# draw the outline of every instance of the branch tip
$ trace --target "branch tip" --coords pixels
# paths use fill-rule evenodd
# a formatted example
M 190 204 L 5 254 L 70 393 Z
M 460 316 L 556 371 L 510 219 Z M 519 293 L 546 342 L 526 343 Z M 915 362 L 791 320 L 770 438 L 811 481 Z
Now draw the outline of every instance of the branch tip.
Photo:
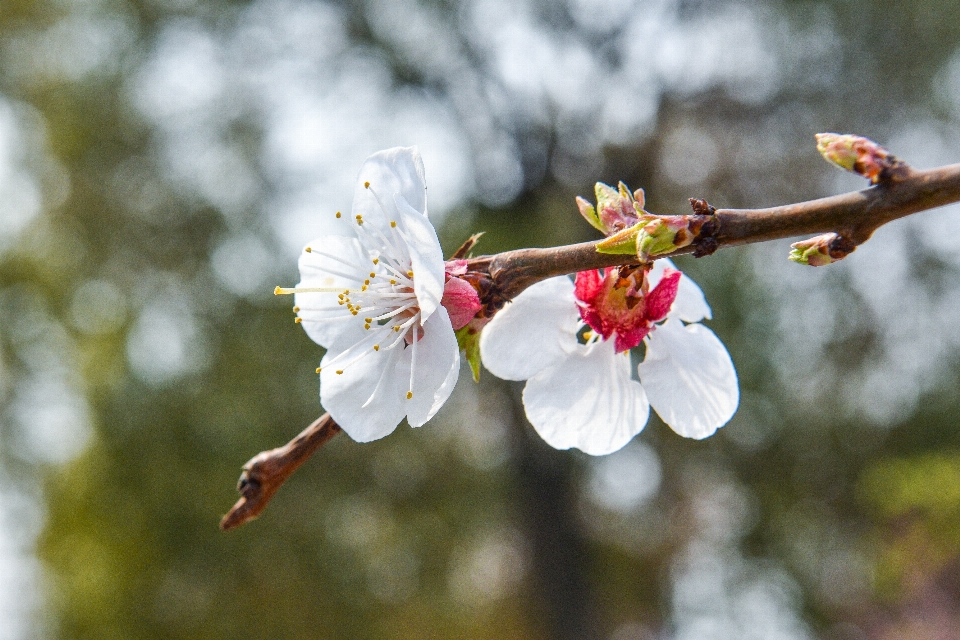
M 262 512 L 277 491 L 298 467 L 341 430 L 329 414 L 324 414 L 292 440 L 284 446 L 257 454 L 244 465 L 236 488 L 242 496 L 220 522 L 221 531 L 229 531 L 257 518 Z

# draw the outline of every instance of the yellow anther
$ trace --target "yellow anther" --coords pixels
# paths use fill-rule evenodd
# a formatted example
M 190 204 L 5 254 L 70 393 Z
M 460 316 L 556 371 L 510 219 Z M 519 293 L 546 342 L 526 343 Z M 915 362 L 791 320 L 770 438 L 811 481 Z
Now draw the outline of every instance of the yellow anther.
M 368 287 L 366 286 L 368 285 L 363 285 L 361 289 L 361 291 L 366 291 Z
M 319 367 L 317 368 L 316 369 L 316 373 L 319 374 L 321 373 L 321 368 Z
M 371 272 L 369 275 L 370 278 L 374 278 L 376 277 L 376 273 L 375 272 Z
M 295 323 L 300 323 L 302 322 L 302 318 L 298 317 L 296 318 L 295 319 Z
M 344 291 L 343 295 L 348 295 L 350 294 L 350 290 L 348 289 Z
M 365 323 L 372 323 L 372 318 L 366 318 L 364 319 Z
M 341 218 L 341 214 L 342 215 L 340 211 L 337 211 L 336 214 L 336 218 Z
M 342 300 L 339 300 L 338 303 L 338 305 L 342 306 L 346 303 Z
M 400 331 L 400 327 L 398 326 L 394 326 L 393 329 L 394 332 L 398 332 Z
M 308 246 L 305 248 L 305 252 L 310 253 L 312 252 L 312 248 Z
M 372 261 L 375 265 L 379 263 L 379 259 L 378 258 L 374 258 Z
M 408 391 L 406 395 L 407 399 L 412 399 L 413 395 L 412 391 Z
M 293 312 L 296 313 L 300 311 L 300 307 L 298 306 L 294 306 L 293 308 Z
M 357 305 L 353 308 L 357 311 L 358 311 L 362 308 L 358 305 Z
M 412 270 L 408 270 L 407 272 L 407 276 L 410 278 L 412 278 L 414 277 L 414 273 Z
M 371 324 L 369 323 L 365 323 L 364 327 L 367 331 L 368 330 L 371 328 Z
M 291 295 L 300 292 L 307 292 L 316 291 L 316 289 L 307 288 L 303 289 L 293 288 L 285 288 L 278 286 L 274 290 L 274 295 Z
M 364 285 L 368 285 L 370 284 L 370 280 L 369 279 L 365 279 L 364 281 Z
M 375 350 L 373 351 L 379 351 L 379 345 L 374 345 L 373 349 Z
M 391 279 L 390 282 L 391 285 L 396 285 L 397 283 L 398 282 L 394 279 Z
M 365 188 L 369 188 L 370 187 L 370 183 L 371 182 L 367 181 L 363 183 Z
M 351 310 L 352 315 L 356 316 L 357 314 L 358 316 L 358 311 L 356 309 L 352 309 L 354 310 Z
M 392 228 L 394 228 L 398 225 L 397 224 L 395 221 L 391 221 L 390 224 Z
M 336 374 L 338 375 L 342 375 L 344 371 L 342 370 L 336 370 Z

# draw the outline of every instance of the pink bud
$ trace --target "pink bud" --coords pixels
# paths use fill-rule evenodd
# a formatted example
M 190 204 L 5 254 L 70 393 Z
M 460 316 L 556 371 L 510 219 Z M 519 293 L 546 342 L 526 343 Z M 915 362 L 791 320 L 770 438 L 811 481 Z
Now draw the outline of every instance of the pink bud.
M 450 277 L 445 284 L 441 304 L 447 311 L 454 329 L 457 330 L 467 325 L 481 308 L 481 305 L 477 291 L 466 281 L 457 277 Z

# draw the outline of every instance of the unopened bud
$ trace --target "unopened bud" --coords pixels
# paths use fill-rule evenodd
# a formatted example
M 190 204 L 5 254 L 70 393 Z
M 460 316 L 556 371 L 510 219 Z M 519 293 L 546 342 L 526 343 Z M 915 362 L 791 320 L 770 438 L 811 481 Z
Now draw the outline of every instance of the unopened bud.
M 873 184 L 896 177 L 908 171 L 909 167 L 894 156 L 881 146 L 865 137 L 847 134 L 825 133 L 816 134 L 818 152 L 829 162 L 839 167 L 865 177 Z
M 595 194 L 597 202 L 596 208 L 581 196 L 577 198 L 578 209 L 585 219 L 593 226 L 608 236 L 615 234 L 635 225 L 647 214 L 643 209 L 644 203 L 644 194 L 642 189 L 631 193 L 626 185 L 621 182 L 616 189 L 599 181 L 595 186 Z
M 684 215 L 668 216 L 645 214 L 638 223 L 597 243 L 596 248 L 598 252 L 609 254 L 636 254 L 640 263 L 645 263 L 658 256 L 669 254 L 692 243 L 695 239 L 704 222 L 702 216 L 688 216 Z
M 842 259 L 851 253 L 856 249 L 856 244 L 851 240 L 836 233 L 828 233 L 792 244 L 789 259 L 800 264 L 805 264 L 811 266 L 825 266 Z
M 689 229 L 689 216 L 658 216 L 644 225 L 637 236 L 636 243 L 637 257 L 643 263 L 654 257 L 671 253 L 692 243 L 696 234 Z

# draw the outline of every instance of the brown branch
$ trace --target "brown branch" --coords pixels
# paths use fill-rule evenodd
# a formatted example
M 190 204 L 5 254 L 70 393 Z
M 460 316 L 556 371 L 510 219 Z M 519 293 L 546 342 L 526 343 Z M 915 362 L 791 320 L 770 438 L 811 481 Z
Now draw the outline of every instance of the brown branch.
M 902 175 L 867 189 L 800 203 L 762 209 L 717 209 L 715 215 L 717 224 L 711 236 L 715 248 L 727 247 L 805 235 L 835 232 L 857 244 L 865 243 L 877 228 L 893 220 L 925 210 L 960 201 L 960 163 L 923 171 L 906 170 Z M 637 262 L 634 256 L 603 254 L 596 252 L 595 241 L 561 247 L 523 249 L 474 258 L 467 262 L 469 270 L 488 274 L 498 295 L 505 300 L 513 298 L 527 287 L 545 278 L 587 270 Z M 692 253 L 697 249 L 695 243 L 669 255 Z
M 237 488 L 242 497 L 221 520 L 220 527 L 223 531 L 229 531 L 258 517 L 276 492 L 295 470 L 329 440 L 339 433 L 341 429 L 329 414 L 325 413 L 286 445 L 272 450 L 261 452 L 244 465 Z
M 960 201 L 960 163 L 924 171 L 915 171 L 904 165 L 879 184 L 864 190 L 795 204 L 752 210 L 714 209 L 702 200 L 691 200 L 700 231 L 692 244 L 668 255 L 692 253 L 704 255 L 720 248 L 799 236 L 835 232 L 842 242 L 844 254 L 868 240 L 876 229 L 889 222 L 921 211 Z M 549 277 L 637 262 L 636 256 L 598 253 L 595 241 L 560 247 L 523 249 L 469 259 L 466 277 L 478 290 L 484 307 L 478 317 L 489 318 L 509 300 L 534 283 Z M 230 530 L 256 518 L 286 479 L 308 458 L 341 430 L 329 414 L 325 414 L 285 446 L 258 454 L 245 465 L 238 486 L 242 497 L 221 521 L 221 530 Z M 476 240 L 474 235 L 455 257 L 465 255 Z

